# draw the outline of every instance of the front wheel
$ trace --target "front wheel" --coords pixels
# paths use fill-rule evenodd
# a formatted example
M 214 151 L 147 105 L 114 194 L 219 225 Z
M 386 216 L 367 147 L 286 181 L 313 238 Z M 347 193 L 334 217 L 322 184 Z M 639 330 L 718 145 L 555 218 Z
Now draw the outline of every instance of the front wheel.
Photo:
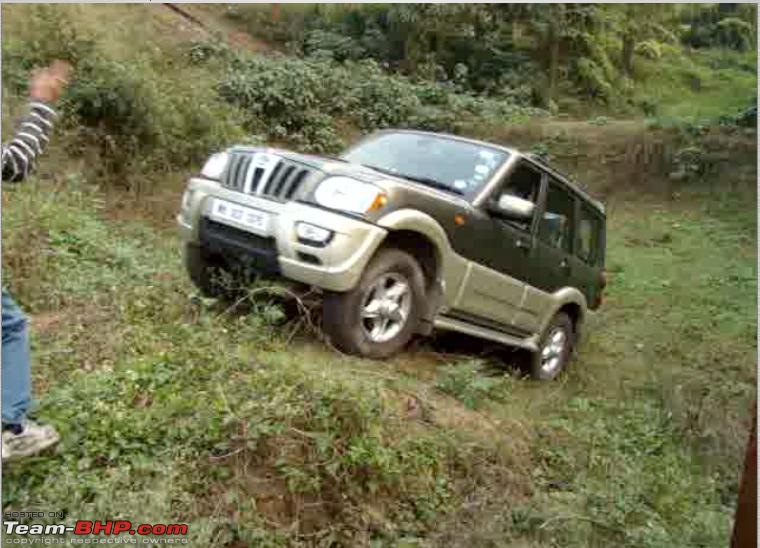
M 210 254 L 203 247 L 189 243 L 185 245 L 184 253 L 185 267 L 192 282 L 204 297 L 213 298 L 228 297 L 229 289 L 228 285 L 223 282 L 225 271 L 222 262 Z
M 559 312 L 554 317 L 541 338 L 538 351 L 532 354 L 530 358 L 530 374 L 532 378 L 539 380 L 551 380 L 557 377 L 566 367 L 571 357 L 575 341 L 575 331 L 573 322 L 568 315 L 563 312 Z
M 342 293 L 329 293 L 325 295 L 323 321 L 324 328 L 332 343 L 344 352 L 371 358 L 387 358 L 400 351 L 410 340 L 418 325 L 421 312 L 424 308 L 425 282 L 421 267 L 408 253 L 395 249 L 383 249 L 375 256 L 365 270 L 359 283 L 355 289 Z

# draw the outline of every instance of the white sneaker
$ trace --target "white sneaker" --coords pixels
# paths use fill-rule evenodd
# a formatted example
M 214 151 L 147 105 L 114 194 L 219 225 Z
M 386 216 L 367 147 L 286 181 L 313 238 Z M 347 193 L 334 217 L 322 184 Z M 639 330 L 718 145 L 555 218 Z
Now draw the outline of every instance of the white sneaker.
M 42 425 L 26 420 L 15 430 L 8 429 L 2 432 L 2 461 L 13 458 L 31 456 L 36 454 L 56 444 L 60 438 L 56 430 L 51 425 Z

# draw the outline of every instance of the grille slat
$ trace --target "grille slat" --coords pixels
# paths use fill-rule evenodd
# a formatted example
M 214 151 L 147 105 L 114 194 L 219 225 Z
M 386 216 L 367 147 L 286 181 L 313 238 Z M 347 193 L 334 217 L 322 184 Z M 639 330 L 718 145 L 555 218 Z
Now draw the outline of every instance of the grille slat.
M 273 195 L 279 197 L 283 188 L 285 184 L 296 170 L 296 166 L 290 165 L 285 168 L 280 175 L 279 182 L 278 180 L 274 186 L 273 184 Z
M 279 161 L 276 165 L 271 173 L 269 178 L 261 192 L 263 195 L 271 194 L 271 190 L 273 187 L 273 183 L 277 178 L 283 166 L 283 162 Z
M 286 201 L 292 198 L 292 197 L 299 188 L 304 179 L 308 174 L 308 170 L 302 169 L 296 173 L 283 193 L 282 196 Z
M 251 164 L 252 159 L 250 156 L 245 158 L 243 162 L 240 163 L 240 169 L 238 175 L 238 180 L 240 183 L 240 189 L 243 190 L 245 189 L 245 182 L 250 164 Z
M 256 192 L 257 188 L 262 177 L 264 173 L 264 169 L 260 167 L 256 167 L 254 171 L 250 191 L 252 194 Z
M 245 153 L 237 152 L 232 154 L 227 168 L 222 177 L 222 185 L 230 189 L 284 201 L 292 199 L 300 189 L 305 179 L 312 172 L 309 168 L 297 162 L 282 158 L 274 158 L 270 161 L 264 160 L 257 162 L 256 153 Z M 250 186 L 246 187 L 246 181 L 250 171 L 251 178 Z
M 246 159 L 243 157 L 238 157 L 233 167 L 232 177 L 233 177 L 232 181 L 235 188 L 242 191 L 243 185 L 243 181 L 240 175 L 242 165 Z
M 242 191 L 244 187 L 245 178 L 248 166 L 250 165 L 251 160 L 250 156 L 245 155 L 235 154 L 231 158 L 225 174 L 223 182 L 224 186 L 228 187 L 235 190 Z

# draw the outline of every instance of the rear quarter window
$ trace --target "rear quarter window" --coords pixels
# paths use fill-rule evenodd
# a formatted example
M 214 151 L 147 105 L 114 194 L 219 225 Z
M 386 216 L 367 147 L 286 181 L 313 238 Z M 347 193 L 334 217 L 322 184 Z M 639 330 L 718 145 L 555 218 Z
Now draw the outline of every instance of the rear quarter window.
M 578 229 L 578 239 L 576 249 L 576 253 L 579 258 L 590 265 L 598 265 L 602 256 L 601 244 L 602 246 L 602 219 L 590 207 L 581 202 Z

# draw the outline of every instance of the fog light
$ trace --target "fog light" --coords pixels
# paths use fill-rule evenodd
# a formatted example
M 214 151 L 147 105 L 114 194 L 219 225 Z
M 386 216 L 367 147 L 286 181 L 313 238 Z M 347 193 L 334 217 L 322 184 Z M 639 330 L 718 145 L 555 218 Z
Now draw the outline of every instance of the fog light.
M 182 198 L 182 202 L 181 204 L 182 210 L 186 210 L 189 209 L 192 199 L 193 195 L 195 191 L 193 190 L 189 190 L 185 191 Z
M 310 243 L 323 246 L 327 244 L 334 232 L 308 223 L 300 222 L 296 224 L 296 231 L 299 241 L 306 243 Z

